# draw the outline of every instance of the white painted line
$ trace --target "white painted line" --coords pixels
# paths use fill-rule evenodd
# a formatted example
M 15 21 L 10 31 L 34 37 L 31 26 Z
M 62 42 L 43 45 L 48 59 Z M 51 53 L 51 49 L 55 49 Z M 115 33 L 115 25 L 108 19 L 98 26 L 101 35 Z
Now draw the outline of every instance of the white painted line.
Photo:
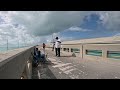
M 61 74 L 63 72 L 58 72 Z
M 83 73 L 83 71 L 78 69 L 77 70 Z
M 51 58 L 47 58 L 51 61 L 56 61 L 56 59 Z
M 117 78 L 119 77 L 114 77 Z
M 48 58 L 48 61 L 49 59 L 52 63 L 57 64 L 62 63 L 62 61 L 54 59 L 55 58 Z
M 62 63 L 62 61 L 57 61 L 58 63 Z
M 79 76 L 77 75 L 73 75 L 69 76 L 71 79 L 79 79 Z
M 55 62 L 51 62 L 55 64 L 59 64 L 61 63 Z
M 72 69 L 71 69 L 64 72 L 66 74 L 72 73 L 70 72 L 76 70 L 76 68 Z
M 70 64 L 72 63 L 68 63 L 64 64 L 61 64 L 53 66 L 54 68 L 58 67 L 62 67 Z
M 38 76 L 40 80 L 40 73 L 38 69 Z
M 62 70 L 60 71 L 65 71 L 73 67 L 74 66 L 68 66 L 64 68 L 63 67 L 58 69 Z

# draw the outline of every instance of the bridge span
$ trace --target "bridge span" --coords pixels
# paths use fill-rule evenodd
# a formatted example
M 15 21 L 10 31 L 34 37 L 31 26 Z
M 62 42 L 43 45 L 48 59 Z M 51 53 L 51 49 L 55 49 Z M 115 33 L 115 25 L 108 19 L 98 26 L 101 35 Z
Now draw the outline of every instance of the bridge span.
M 40 63 L 38 67 L 37 68 L 33 68 L 33 79 L 120 79 L 120 61 L 116 59 L 117 60 L 113 59 L 98 59 L 90 58 L 92 59 L 82 58 L 83 57 L 73 55 L 73 53 L 66 51 L 61 51 L 61 57 L 57 57 L 56 58 L 55 53 L 51 48 L 47 48 L 46 50 L 47 56 L 47 62 L 45 63 Z M 42 48 L 40 48 L 38 49 L 42 51 Z
M 0 53 L 0 79 L 120 79 L 120 37 L 116 38 L 116 37 L 112 38 L 101 38 L 90 40 L 92 39 L 86 40 L 70 41 L 62 42 L 61 55 L 61 57 L 57 57 L 56 58 L 54 50 L 53 52 L 52 49 L 51 45 L 47 45 L 45 52 L 46 52 L 46 59 L 47 61 L 45 63 L 41 62 L 40 63 L 37 68 L 33 67 L 32 66 L 32 62 L 33 58 L 31 54 L 34 50 L 34 47 L 29 47 L 16 49 L 12 50 L 2 53 Z M 42 52 L 42 47 L 40 46 L 35 46 L 38 47 Z

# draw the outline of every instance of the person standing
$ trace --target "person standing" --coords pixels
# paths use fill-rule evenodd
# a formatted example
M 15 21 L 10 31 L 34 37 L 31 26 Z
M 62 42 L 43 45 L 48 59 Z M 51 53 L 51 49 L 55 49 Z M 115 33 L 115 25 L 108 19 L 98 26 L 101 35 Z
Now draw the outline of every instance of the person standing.
M 56 36 L 55 48 L 56 56 L 60 57 L 60 53 L 61 45 L 61 40 L 57 37 Z
M 53 42 L 52 52 L 53 51 L 54 51 L 55 46 L 55 42 Z
M 43 51 L 45 55 L 45 48 L 46 46 L 44 42 L 43 45 Z

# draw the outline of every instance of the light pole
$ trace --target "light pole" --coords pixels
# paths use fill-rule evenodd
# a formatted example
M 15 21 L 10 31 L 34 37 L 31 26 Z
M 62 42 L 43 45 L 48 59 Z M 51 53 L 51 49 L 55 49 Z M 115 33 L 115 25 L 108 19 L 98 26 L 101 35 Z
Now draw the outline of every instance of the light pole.
M 24 37 L 24 48 L 26 46 L 25 39 Z
M 54 44 L 53 34 L 52 35 L 52 40 Z
M 8 35 L 7 37 L 7 52 L 8 50 Z
M 9 34 L 5 33 L 0 33 L 0 35 L 4 35 L 2 36 L 6 37 L 6 48 L 8 51 L 9 46 L 8 45 L 8 36 L 11 36 Z
M 17 34 L 18 44 L 18 49 L 19 47 L 19 34 Z
M 19 38 L 18 40 L 18 49 L 19 47 Z

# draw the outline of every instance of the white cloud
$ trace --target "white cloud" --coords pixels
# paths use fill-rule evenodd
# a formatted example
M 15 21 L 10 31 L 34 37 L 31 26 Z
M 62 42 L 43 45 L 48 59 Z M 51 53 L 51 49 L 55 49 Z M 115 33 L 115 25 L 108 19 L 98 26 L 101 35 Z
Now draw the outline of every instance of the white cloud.
M 29 33 L 32 34 L 36 35 L 37 36 L 42 35 L 46 35 L 59 32 L 60 31 L 64 30 L 72 26 L 81 24 L 83 21 L 84 16 L 88 15 L 91 12 L 79 11 L 49 11 L 51 12 L 41 11 L 36 12 L 34 11 L 26 11 L 22 12 L 18 11 L 17 12 L 9 15 L 10 18 L 12 18 L 11 22 L 18 23 L 24 25 Z
M 120 33 L 118 33 L 113 36 L 120 36 Z
M 103 12 L 98 12 L 100 16 L 101 22 L 103 23 L 104 27 L 105 27 L 109 30 L 114 31 L 120 31 L 120 11 L 105 11 Z
M 63 36 L 65 37 L 61 37 L 61 41 L 65 41 L 74 40 L 76 38 L 74 37 L 67 37 Z
M 75 31 L 82 32 L 91 31 L 93 30 L 85 29 L 78 27 L 74 26 L 76 27 L 71 27 L 67 30 L 71 31 Z
M 0 18 L 1 16 L 4 21 L 4 23 L 2 24 L 0 24 L 0 27 L 2 36 L 2 38 L 4 33 L 10 34 L 8 35 L 10 36 L 9 41 L 11 43 L 16 43 L 17 40 L 18 42 L 18 37 L 20 43 L 24 44 L 24 42 L 30 43 L 34 43 L 35 44 L 41 42 L 49 42 L 51 38 L 42 35 L 49 35 L 53 33 L 57 33 L 70 27 L 74 25 L 82 23 L 84 16 L 88 14 L 89 12 L 67 11 L 1 11 L 0 14 Z M 18 24 L 18 27 L 15 26 L 15 24 Z M 54 37 L 56 36 L 55 34 Z M 2 42 L 4 42 L 3 40 Z

